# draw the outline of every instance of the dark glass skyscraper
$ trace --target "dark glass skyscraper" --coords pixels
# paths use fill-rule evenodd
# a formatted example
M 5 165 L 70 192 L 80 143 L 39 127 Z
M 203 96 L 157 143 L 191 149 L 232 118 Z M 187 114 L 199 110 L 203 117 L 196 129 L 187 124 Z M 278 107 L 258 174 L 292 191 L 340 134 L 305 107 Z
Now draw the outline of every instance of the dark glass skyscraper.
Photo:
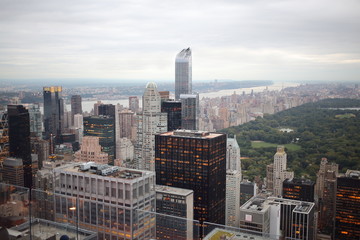
M 313 181 L 306 179 L 285 179 L 283 183 L 283 198 L 310 202 L 314 202 L 314 188 L 315 184 Z
M 180 98 L 180 94 L 191 94 L 192 92 L 192 55 L 191 50 L 192 49 L 188 48 L 187 49 L 183 49 L 180 53 L 177 54 L 175 61 L 175 100 L 179 100 Z
M 358 240 L 360 235 L 360 195 L 360 171 L 347 170 L 345 177 L 337 177 L 336 207 L 335 220 L 335 233 L 334 235 L 336 240 L 343 240 L 345 239 Z
M 56 136 L 57 139 L 59 139 L 61 135 L 63 127 L 64 121 L 64 109 L 63 102 L 61 98 L 62 91 L 62 87 L 56 86 L 50 87 L 43 87 L 44 105 L 44 121 L 45 135 L 45 139 L 49 139 L 51 135 Z
M 182 124 L 181 117 L 181 102 L 179 101 L 163 101 L 161 104 L 161 112 L 166 112 L 168 115 L 167 121 L 168 127 L 168 131 L 173 131 L 179 129 L 181 129 Z
M 182 94 L 180 95 L 181 103 L 181 110 L 182 112 L 181 117 L 182 129 L 193 130 L 198 130 L 199 120 L 199 95 L 197 94 Z
M 8 105 L 8 110 L 9 132 L 9 138 L 10 156 L 15 158 L 19 158 L 23 160 L 24 176 L 24 186 L 32 189 L 32 181 L 33 177 L 32 168 L 31 149 L 30 140 L 30 119 L 28 110 L 22 105 Z
M 94 136 L 99 137 L 99 142 L 102 148 L 102 151 L 108 153 L 109 157 L 109 164 L 114 165 L 115 149 L 115 129 L 114 118 L 109 116 L 105 116 L 101 115 L 102 116 L 96 116 L 84 117 L 83 121 L 84 123 L 84 136 Z
M 115 114 L 116 110 L 115 105 L 111 104 L 102 104 L 98 106 L 98 115 L 110 116 L 114 118 L 115 118 Z
M 194 191 L 194 220 L 211 222 L 221 224 L 225 224 L 225 216 L 226 162 L 226 134 L 212 133 L 199 131 L 177 130 L 178 131 L 164 133 L 155 135 L 155 157 L 156 183 L 160 185 L 164 185 L 181 188 L 190 189 Z
M 77 114 L 82 114 L 82 99 L 80 95 L 73 95 L 71 98 L 71 113 L 72 117 L 71 122 L 73 126 L 74 124 L 74 115 Z

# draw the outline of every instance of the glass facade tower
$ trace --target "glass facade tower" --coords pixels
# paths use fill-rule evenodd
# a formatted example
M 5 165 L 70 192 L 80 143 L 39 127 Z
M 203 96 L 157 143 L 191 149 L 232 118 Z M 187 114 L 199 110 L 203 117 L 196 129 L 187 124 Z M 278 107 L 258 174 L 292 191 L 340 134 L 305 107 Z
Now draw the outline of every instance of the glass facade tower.
M 99 141 L 102 148 L 102 151 L 108 154 L 109 156 L 109 164 L 112 165 L 114 164 L 115 148 L 115 129 L 114 118 L 109 116 L 105 116 L 101 115 L 103 116 L 98 116 L 84 117 L 84 136 L 94 136 L 99 137 L 100 141 Z
M 177 54 L 175 62 L 175 99 L 178 100 L 180 99 L 180 94 L 191 94 L 192 92 L 192 55 L 191 50 L 192 49 L 188 48 L 187 49 L 183 49 L 180 53 Z
M 156 184 L 188 189 L 194 190 L 194 219 L 196 220 L 216 223 L 221 224 L 225 224 L 225 205 L 226 173 L 226 135 L 222 134 L 199 131 L 177 130 L 177 131 L 160 134 L 155 135 L 155 156 Z

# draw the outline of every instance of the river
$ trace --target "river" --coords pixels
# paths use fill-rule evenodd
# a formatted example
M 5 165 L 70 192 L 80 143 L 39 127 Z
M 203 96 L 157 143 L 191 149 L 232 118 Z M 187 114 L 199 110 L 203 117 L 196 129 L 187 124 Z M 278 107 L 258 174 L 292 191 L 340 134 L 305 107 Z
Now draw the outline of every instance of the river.
M 223 96 L 227 96 L 232 95 L 235 91 L 237 94 L 241 94 L 244 92 L 247 94 L 251 93 L 252 90 L 255 93 L 264 91 L 267 87 L 269 91 L 278 90 L 280 90 L 287 87 L 295 87 L 300 85 L 297 83 L 275 83 L 275 84 L 268 86 L 255 87 L 247 88 L 231 89 L 216 91 L 217 92 L 200 93 L 199 96 L 200 100 L 204 97 L 210 98 L 214 98 Z M 94 105 L 97 101 L 95 100 L 85 100 L 83 101 L 82 102 L 82 110 L 85 112 L 89 112 L 93 109 Z M 125 107 L 128 107 L 129 104 L 128 99 L 119 99 L 117 100 L 101 100 L 102 103 L 107 104 L 111 104 L 115 105 L 119 103 Z M 141 108 L 142 104 L 142 98 L 143 97 L 139 96 L 139 105 Z M 71 105 L 66 103 L 66 107 L 69 112 L 71 109 Z

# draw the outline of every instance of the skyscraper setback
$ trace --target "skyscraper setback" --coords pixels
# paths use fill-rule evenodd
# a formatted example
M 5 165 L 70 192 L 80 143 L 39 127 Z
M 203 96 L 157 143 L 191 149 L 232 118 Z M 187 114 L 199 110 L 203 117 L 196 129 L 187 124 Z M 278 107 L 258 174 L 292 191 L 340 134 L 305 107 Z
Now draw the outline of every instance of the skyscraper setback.
M 191 94 L 192 92 L 192 55 L 191 50 L 192 49 L 188 48 L 187 49 L 183 49 L 180 53 L 177 54 L 175 62 L 175 99 L 178 100 L 180 99 L 180 94 Z

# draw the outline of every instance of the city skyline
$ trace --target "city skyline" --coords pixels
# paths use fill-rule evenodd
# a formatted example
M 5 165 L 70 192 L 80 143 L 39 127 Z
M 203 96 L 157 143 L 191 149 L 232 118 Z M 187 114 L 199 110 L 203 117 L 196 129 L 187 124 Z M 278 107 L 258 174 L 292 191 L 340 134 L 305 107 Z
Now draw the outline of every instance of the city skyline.
M 360 65 L 359 38 L 360 16 L 356 13 L 360 6 L 359 1 L 310 1 L 296 2 L 287 0 L 263 1 L 199 1 L 195 2 L 185 1 L 180 3 L 144 1 L 135 3 L 123 1 L 109 2 L 105 3 L 82 1 L 67 4 L 63 2 L 48 2 L 39 0 L 35 3 L 0 1 L 0 47 L 0 81 L 12 79 L 50 79 L 105 79 L 109 80 L 120 79 L 136 80 L 143 79 L 162 81 L 166 80 L 171 81 L 175 79 L 173 60 L 180 48 L 189 47 L 193 48 L 194 81 L 202 80 L 225 79 L 249 80 L 268 79 L 279 81 L 289 80 L 294 81 L 305 80 L 360 81 Z

